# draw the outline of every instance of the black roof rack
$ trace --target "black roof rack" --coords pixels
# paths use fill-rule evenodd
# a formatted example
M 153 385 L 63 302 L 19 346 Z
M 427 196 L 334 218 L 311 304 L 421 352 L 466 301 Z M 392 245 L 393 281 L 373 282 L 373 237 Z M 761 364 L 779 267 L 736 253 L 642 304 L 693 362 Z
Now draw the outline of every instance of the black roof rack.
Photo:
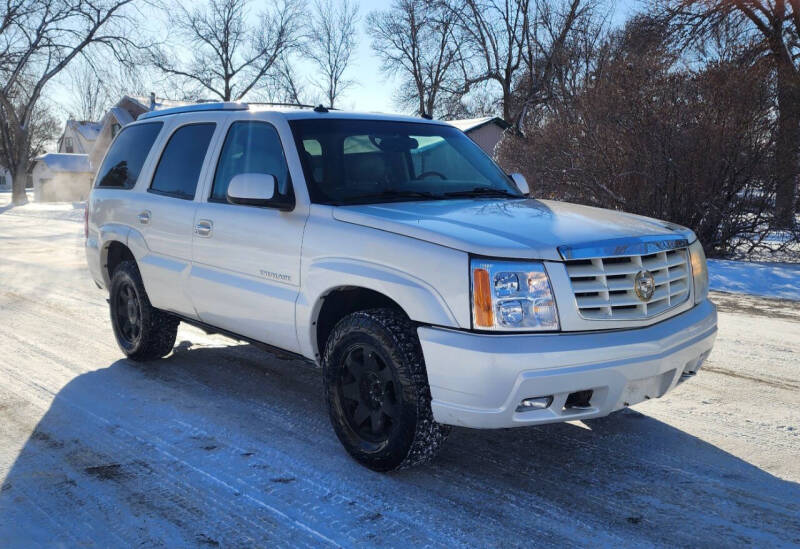
M 304 104 L 300 103 L 282 102 L 252 102 L 248 101 L 247 104 L 252 105 L 276 106 L 287 107 L 291 107 L 308 108 L 312 109 L 317 112 L 327 112 L 331 110 L 339 110 L 331 107 L 325 107 L 321 104 L 317 105 Z

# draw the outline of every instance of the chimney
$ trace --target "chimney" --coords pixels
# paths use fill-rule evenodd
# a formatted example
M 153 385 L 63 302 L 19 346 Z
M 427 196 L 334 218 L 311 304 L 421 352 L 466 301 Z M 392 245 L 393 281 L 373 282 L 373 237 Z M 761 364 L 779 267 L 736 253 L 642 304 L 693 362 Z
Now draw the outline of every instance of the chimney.
M 150 92 L 150 103 L 149 107 L 151 111 L 155 110 L 156 104 L 156 97 L 154 92 Z

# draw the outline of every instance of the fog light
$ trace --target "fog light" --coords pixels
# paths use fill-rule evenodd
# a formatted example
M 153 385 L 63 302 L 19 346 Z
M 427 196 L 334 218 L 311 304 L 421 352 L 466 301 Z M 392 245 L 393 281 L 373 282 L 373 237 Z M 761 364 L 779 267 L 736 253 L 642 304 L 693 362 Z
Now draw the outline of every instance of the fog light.
M 552 404 L 553 398 L 552 396 L 538 397 L 523 399 L 516 409 L 516 412 L 522 412 L 534 410 L 546 409 Z

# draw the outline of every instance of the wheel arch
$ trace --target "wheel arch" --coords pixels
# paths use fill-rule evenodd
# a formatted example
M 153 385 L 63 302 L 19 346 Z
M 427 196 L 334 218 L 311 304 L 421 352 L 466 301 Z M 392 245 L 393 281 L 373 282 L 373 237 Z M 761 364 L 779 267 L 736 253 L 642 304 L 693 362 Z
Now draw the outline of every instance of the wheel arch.
M 299 298 L 296 312 L 299 343 L 305 355 L 319 362 L 327 338 L 336 323 L 346 315 L 361 310 L 386 307 L 399 310 L 414 322 L 453 327 L 459 327 L 456 318 L 440 294 L 427 283 L 407 273 L 384 266 L 347 259 L 334 259 L 315 262 L 306 272 L 303 285 L 304 289 Z
M 138 261 L 146 252 L 146 245 L 141 233 L 122 224 L 105 224 L 99 230 L 101 272 L 106 288 L 110 287 L 111 280 L 114 270 L 121 261 L 128 260 Z

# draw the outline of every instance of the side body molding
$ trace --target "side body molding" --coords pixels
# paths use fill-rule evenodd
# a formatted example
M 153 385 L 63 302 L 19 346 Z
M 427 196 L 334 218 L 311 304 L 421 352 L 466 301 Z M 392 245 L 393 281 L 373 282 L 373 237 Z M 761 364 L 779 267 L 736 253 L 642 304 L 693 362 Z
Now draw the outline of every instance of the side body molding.
M 437 290 L 425 281 L 410 274 L 388 266 L 365 261 L 338 257 L 330 257 L 316 260 L 308 266 L 303 283 L 303 287 L 296 305 L 296 320 L 298 337 L 302 354 L 311 359 L 316 359 L 316 319 L 324 302 L 324 296 L 339 288 L 352 287 L 364 288 L 378 292 L 390 298 L 400 305 L 412 320 L 440 326 L 458 327 L 458 321 L 445 300 Z

